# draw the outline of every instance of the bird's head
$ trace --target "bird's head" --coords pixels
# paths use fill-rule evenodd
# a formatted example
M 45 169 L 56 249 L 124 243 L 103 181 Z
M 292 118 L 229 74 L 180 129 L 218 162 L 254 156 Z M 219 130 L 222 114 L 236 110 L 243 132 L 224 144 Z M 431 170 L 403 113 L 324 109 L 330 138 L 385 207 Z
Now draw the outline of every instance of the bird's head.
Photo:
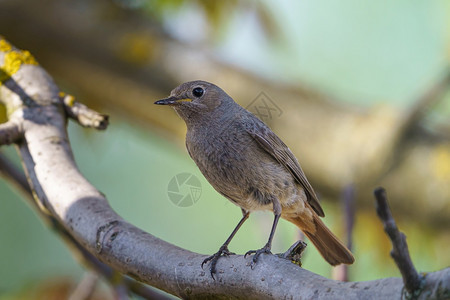
M 171 91 L 170 96 L 167 98 L 156 101 L 155 104 L 160 105 L 168 105 L 173 107 L 176 111 L 187 123 L 190 119 L 212 115 L 216 113 L 220 113 L 220 109 L 234 104 L 234 101 L 219 87 L 211 83 L 203 81 L 190 81 L 192 82 L 187 82 L 180 85 Z

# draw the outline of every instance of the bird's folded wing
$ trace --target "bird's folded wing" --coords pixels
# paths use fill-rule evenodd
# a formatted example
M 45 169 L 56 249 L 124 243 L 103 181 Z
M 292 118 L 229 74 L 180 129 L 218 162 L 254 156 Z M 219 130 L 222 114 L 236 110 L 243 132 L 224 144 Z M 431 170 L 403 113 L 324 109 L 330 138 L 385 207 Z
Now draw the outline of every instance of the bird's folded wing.
M 263 123 L 258 118 L 252 125 L 247 127 L 246 129 L 249 135 L 254 138 L 263 149 L 271 155 L 291 173 L 299 184 L 304 188 L 309 203 L 320 217 L 324 217 L 324 213 L 317 197 L 312 187 L 308 181 L 296 158 L 284 142 Z

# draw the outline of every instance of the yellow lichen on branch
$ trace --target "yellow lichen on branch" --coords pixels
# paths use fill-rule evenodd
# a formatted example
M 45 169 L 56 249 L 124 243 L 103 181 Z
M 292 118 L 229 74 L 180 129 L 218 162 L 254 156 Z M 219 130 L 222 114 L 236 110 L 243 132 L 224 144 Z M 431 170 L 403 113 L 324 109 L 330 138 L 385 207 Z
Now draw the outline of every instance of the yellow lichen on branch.
M 0 39 L 0 52 L 7 52 L 11 50 L 12 50 L 12 48 L 11 44 L 9 44 L 6 40 L 2 39 Z
M 0 85 L 7 80 L 18 71 L 23 64 L 34 65 L 38 65 L 37 61 L 36 61 L 29 51 L 23 50 L 17 50 L 12 47 L 5 39 L 0 39 L 0 52 L 4 52 L 4 59 L 3 64 L 0 68 Z
M 58 95 L 59 95 L 60 99 L 62 99 L 65 105 L 69 107 L 73 107 L 73 106 L 75 102 L 75 97 L 72 95 L 64 93 L 66 92 L 60 91 Z

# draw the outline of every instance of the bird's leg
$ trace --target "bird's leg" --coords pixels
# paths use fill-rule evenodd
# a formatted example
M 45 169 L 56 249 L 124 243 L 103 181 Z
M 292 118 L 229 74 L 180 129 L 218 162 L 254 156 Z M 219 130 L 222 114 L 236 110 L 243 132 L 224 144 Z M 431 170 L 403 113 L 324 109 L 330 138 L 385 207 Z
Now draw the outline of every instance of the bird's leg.
M 218 252 L 207 258 L 203 261 L 201 265 L 203 269 L 203 265 L 209 261 L 211 261 L 210 266 L 210 272 L 213 279 L 215 280 L 214 275 L 216 272 L 216 266 L 218 259 L 222 256 L 227 256 L 235 254 L 236 253 L 233 253 L 228 250 L 228 246 L 231 241 L 244 222 L 248 219 L 249 215 L 249 212 L 242 209 L 243 216 L 233 231 L 225 242 L 220 248 Z
M 247 252 L 244 256 L 245 258 L 248 255 L 254 254 L 252 261 L 251 267 L 253 268 L 257 261 L 260 255 L 263 253 L 271 254 L 271 247 L 273 238 L 279 219 L 281 215 L 281 205 L 278 199 L 274 197 L 273 201 L 274 219 L 271 231 L 269 237 L 268 241 L 264 247 L 260 249 L 256 250 L 251 250 Z

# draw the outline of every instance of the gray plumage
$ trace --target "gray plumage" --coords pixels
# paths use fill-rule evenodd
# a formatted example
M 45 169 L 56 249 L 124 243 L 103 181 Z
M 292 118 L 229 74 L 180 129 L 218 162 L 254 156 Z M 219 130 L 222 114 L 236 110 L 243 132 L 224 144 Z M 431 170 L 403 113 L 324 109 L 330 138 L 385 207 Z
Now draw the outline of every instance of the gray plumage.
M 298 226 L 313 242 L 327 261 L 333 265 L 341 263 L 352 263 L 354 259 L 351 254 L 326 227 L 320 219 L 324 214 L 317 197 L 293 153 L 272 130 L 251 113 L 239 105 L 221 89 L 215 85 L 204 81 L 191 81 L 183 84 L 173 90 L 168 98 L 154 103 L 171 105 L 187 125 L 186 146 L 189 154 L 209 182 L 219 193 L 243 209 L 244 213 L 259 210 L 273 210 L 276 217 L 268 244 L 261 250 L 256 251 L 255 262 L 259 253 L 270 252 L 271 240 L 278 220 L 277 215 L 290 221 Z M 224 245 L 225 250 L 210 257 L 213 261 L 212 272 L 218 258 L 228 251 L 227 246 L 235 232 L 233 233 Z M 235 231 L 241 226 L 242 219 Z

